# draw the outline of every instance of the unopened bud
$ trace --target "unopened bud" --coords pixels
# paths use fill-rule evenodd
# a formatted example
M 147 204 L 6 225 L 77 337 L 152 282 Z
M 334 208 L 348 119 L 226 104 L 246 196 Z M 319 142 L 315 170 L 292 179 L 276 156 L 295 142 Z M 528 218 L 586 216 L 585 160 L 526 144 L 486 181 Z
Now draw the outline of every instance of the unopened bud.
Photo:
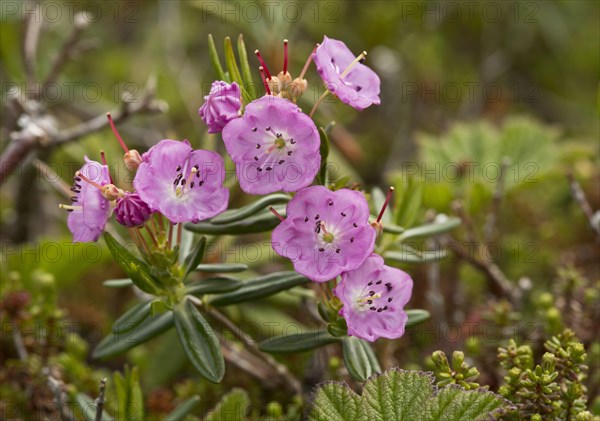
M 294 102 L 301 97 L 308 87 L 308 83 L 306 79 L 296 78 L 291 82 L 288 88 L 288 92 L 290 97 Z
M 142 158 L 140 154 L 137 150 L 132 149 L 130 150 L 124 154 L 124 161 L 127 168 L 132 171 L 137 169 L 142 162 Z
M 102 187 L 102 192 L 103 196 L 108 200 L 111 201 L 115 200 L 124 194 L 122 190 L 117 187 L 113 184 L 107 184 Z
M 279 78 L 275 76 L 273 76 L 269 79 L 267 79 L 267 83 L 271 92 L 273 95 L 277 95 L 280 93 L 281 89 L 281 82 Z
M 375 221 L 371 223 L 371 225 L 376 231 L 378 237 L 382 234 L 383 230 L 383 224 L 384 223 Z

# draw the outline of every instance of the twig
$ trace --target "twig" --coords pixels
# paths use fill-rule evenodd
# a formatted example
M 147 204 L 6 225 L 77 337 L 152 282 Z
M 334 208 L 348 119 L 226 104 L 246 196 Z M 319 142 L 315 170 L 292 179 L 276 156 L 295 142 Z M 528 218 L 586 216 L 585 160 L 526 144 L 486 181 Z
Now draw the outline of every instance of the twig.
M 502 160 L 497 181 L 493 195 L 491 207 L 486 219 L 486 222 L 484 228 L 484 240 L 486 244 L 492 239 L 496 226 L 501 203 L 503 197 L 505 184 L 505 175 L 510 162 L 509 158 L 505 157 Z
M 33 89 L 36 82 L 36 62 L 38 43 L 39 38 L 43 21 L 40 17 L 39 10 L 40 6 L 38 2 L 33 2 L 34 12 L 27 15 L 27 19 L 23 41 L 23 59 L 27 81 L 29 89 Z
M 0 158 L 0 185 L 4 182 L 7 178 L 28 155 L 35 149 L 42 146 L 49 147 L 66 143 L 100 130 L 108 125 L 105 113 L 90 120 L 70 128 L 54 133 L 50 133 L 41 129 L 33 131 L 27 127 L 20 131 L 12 134 L 12 140 Z M 145 93 L 139 102 L 133 103 L 125 102 L 121 108 L 111 111 L 114 123 L 120 122 L 137 113 L 157 113 L 166 111 L 166 104 L 162 101 L 154 99 L 154 92 L 152 90 Z
M 300 383 L 286 367 L 278 362 L 268 354 L 261 352 L 255 342 L 245 336 L 235 324 L 221 313 L 212 307 L 208 313 L 212 316 L 244 343 L 244 345 L 255 353 L 255 355 L 259 357 L 269 365 L 285 380 L 285 384 L 291 388 L 296 395 L 302 395 L 302 388 Z
M 62 383 L 51 375 L 49 367 L 43 370 L 47 373 L 48 379 L 48 384 L 50 388 L 54 394 L 54 400 L 56 407 L 59 412 L 62 421 L 70 421 L 73 419 L 65 410 L 65 395 L 62 387 Z
M 74 55 L 76 51 L 76 47 L 80 39 L 83 30 L 88 26 L 89 22 L 82 13 L 77 13 L 75 16 L 73 29 L 63 44 L 58 55 L 54 59 L 52 66 L 41 87 L 37 92 L 38 98 L 46 87 L 56 81 L 64 66 Z
M 96 410 L 95 421 L 100 421 L 102 420 L 104 401 L 105 403 L 105 392 L 107 379 L 103 378 L 100 383 L 100 390 L 99 395 L 96 401 Z
M 570 191 L 572 196 L 579 206 L 586 217 L 591 228 L 595 232 L 597 236 L 597 240 L 600 241 L 600 218 L 596 217 L 592 208 L 586 197 L 584 192 L 580 184 L 576 179 L 572 171 L 573 170 L 569 170 L 566 175 L 569 182 Z
M 28 357 L 28 353 L 24 345 L 21 333 L 17 323 L 13 322 L 13 339 L 16 350 L 20 360 L 22 361 L 26 361 Z

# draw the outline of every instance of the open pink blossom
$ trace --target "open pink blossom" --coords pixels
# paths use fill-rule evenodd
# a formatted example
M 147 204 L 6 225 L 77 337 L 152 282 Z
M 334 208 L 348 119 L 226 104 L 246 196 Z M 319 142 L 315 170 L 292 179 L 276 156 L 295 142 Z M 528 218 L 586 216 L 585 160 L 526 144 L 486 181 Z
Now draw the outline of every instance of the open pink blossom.
M 411 298 L 413 282 L 408 274 L 399 269 L 383 265 L 385 260 L 380 256 L 372 253 L 358 269 L 342 273 L 342 282 L 332 291 L 344 304 L 339 314 L 343 316 L 347 323 L 349 335 L 358 337 L 372 342 L 381 337 L 391 339 L 400 338 L 404 333 L 407 317 L 404 307 Z
M 74 183 L 71 189 L 76 195 L 71 198 L 72 206 L 61 206 L 69 211 L 67 222 L 68 227 L 72 234 L 74 242 L 92 242 L 97 240 L 103 232 L 111 211 L 111 206 L 109 201 L 104 196 L 101 187 L 111 183 L 108 166 L 95 161 L 89 160 L 86 155 L 85 163 L 78 173 L 95 184 L 84 181 L 80 176 L 74 176 Z
M 333 191 L 321 186 L 312 186 L 299 191 L 287 206 L 287 217 L 272 231 L 272 248 L 280 255 L 290 259 L 296 271 L 317 282 L 323 282 L 333 279 L 344 271 L 355 269 L 360 266 L 373 250 L 376 232 L 369 224 L 369 209 L 366 199 L 361 192 L 345 189 Z
M 199 110 L 199 114 L 203 121 L 207 124 L 209 133 L 216 133 L 221 132 L 227 123 L 234 119 L 240 117 L 239 112 L 242 106 L 240 88 L 236 82 L 229 84 L 223 81 L 215 81 L 212 85 L 209 94 L 204 97 L 204 103 Z
M 380 104 L 380 79 L 374 71 L 360 62 L 366 52 L 357 58 L 342 41 L 329 38 L 325 36 L 323 41 L 312 56 L 319 74 L 325 83 L 327 88 L 343 102 L 358 110 L 362 110 L 374 104 Z
M 225 174 L 224 162 L 220 155 L 212 151 L 200 150 L 193 150 L 187 141 L 166 140 L 162 140 L 143 155 L 143 159 L 137 171 L 134 181 L 134 186 L 142 201 L 146 203 L 153 211 L 158 211 L 165 215 L 169 220 L 176 223 L 189 222 L 197 222 L 214 216 L 224 211 L 228 204 L 229 192 L 223 185 Z
M 232 121 L 224 127 L 222 136 L 228 153 L 236 164 L 236 171 L 242 191 L 252 194 L 266 194 L 282 190 L 288 192 L 296 191 L 311 184 L 319 170 L 321 158 L 319 154 L 320 138 L 314 122 L 293 103 L 281 98 L 270 96 L 265 96 L 248 104 L 243 117 Z

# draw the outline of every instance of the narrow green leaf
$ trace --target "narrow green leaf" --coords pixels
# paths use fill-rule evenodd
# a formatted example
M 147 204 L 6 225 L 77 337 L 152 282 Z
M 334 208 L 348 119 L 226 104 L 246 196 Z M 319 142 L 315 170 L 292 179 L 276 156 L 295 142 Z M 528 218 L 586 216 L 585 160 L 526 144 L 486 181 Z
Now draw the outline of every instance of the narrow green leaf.
M 423 322 L 430 318 L 430 314 L 427 310 L 419 309 L 411 309 L 406 311 L 408 318 L 406 326 L 412 326 Z
M 309 281 L 307 278 L 295 272 L 278 272 L 246 281 L 244 281 L 242 286 L 234 291 L 213 297 L 210 301 L 211 305 L 220 306 L 234 304 L 254 300 L 275 294 L 281 291 L 286 290 L 305 283 Z
M 259 346 L 260 350 L 264 352 L 275 353 L 290 353 L 306 351 L 340 341 L 340 338 L 333 337 L 327 330 L 321 329 L 313 330 L 270 338 L 260 343 Z
M 83 393 L 78 393 L 75 397 L 78 406 L 82 414 L 85 421 L 96 421 L 96 416 L 97 406 L 96 401 L 87 395 Z M 102 411 L 101 421 L 112 421 L 113 419 L 106 411 Z
M 110 288 L 119 288 L 128 287 L 134 284 L 133 283 L 130 278 L 123 278 L 121 279 L 117 279 L 107 280 L 103 282 L 103 286 Z
M 173 326 L 173 315 L 170 311 L 158 316 L 147 318 L 134 329 L 130 331 L 119 334 L 115 334 L 111 333 L 102 340 L 93 351 L 92 357 L 96 359 L 110 357 L 124 352 L 155 337 L 164 332 Z
M 243 283 L 236 279 L 225 277 L 215 277 L 206 279 L 188 284 L 185 288 L 185 294 L 197 295 L 212 294 L 228 292 L 235 290 L 241 287 Z
M 171 412 L 166 416 L 165 421 L 184 421 L 185 417 L 197 408 L 200 401 L 200 396 L 194 395 L 179 405 Z
M 216 235 L 241 234 L 249 234 L 270 231 L 278 225 L 281 221 L 273 214 L 269 210 L 265 210 L 247 218 L 235 222 L 224 224 L 215 224 L 208 222 L 202 222 L 195 224 L 186 224 L 185 228 L 191 231 L 199 233 Z M 285 216 L 285 207 L 276 207 L 275 208 L 282 216 Z
M 240 85 L 240 89 L 244 87 L 243 81 L 240 72 L 238 68 L 232 43 L 231 39 L 228 35 L 224 40 L 224 45 L 225 61 L 227 69 L 232 80 L 236 82 Z
M 219 383 L 224 376 L 225 368 L 223 356 L 221 353 L 219 341 L 211 327 L 191 301 L 187 299 L 174 308 L 175 323 L 180 341 L 188 357 L 199 373 L 213 383 Z
M 188 256 L 187 255 L 184 261 L 184 267 L 186 268 L 184 278 L 185 280 L 189 274 L 200 264 L 204 255 L 206 247 L 206 237 L 202 236 Z
M 230 263 L 218 263 L 216 264 L 201 264 L 196 266 L 195 271 L 210 273 L 235 273 L 242 272 L 248 269 L 248 265 L 244 264 Z
M 138 304 L 134 306 L 117 319 L 114 323 L 112 327 L 112 332 L 116 334 L 127 332 L 133 329 L 142 323 L 150 314 L 151 301 L 146 301 Z
M 399 237 L 399 241 L 404 241 L 408 239 L 422 237 L 427 237 L 440 234 L 445 233 L 454 229 L 459 226 L 461 222 L 459 218 L 449 218 L 445 222 L 427 224 L 413 228 L 408 229 L 403 232 Z
M 117 396 L 116 417 L 118 420 L 129 421 L 144 421 L 144 406 L 142 394 L 139 382 L 139 374 L 136 367 L 131 369 L 126 365 L 123 373 L 115 372 L 113 376 L 113 383 L 115 387 L 115 391 Z
M 243 37 L 243 34 L 239 34 L 237 45 L 238 49 L 238 53 L 240 60 L 240 65 L 245 89 L 248 94 L 250 98 L 248 99 L 253 100 L 257 98 L 256 86 L 253 81 L 252 74 L 250 67 L 246 48 Z
M 402 227 L 394 224 L 388 223 L 389 224 L 384 224 L 383 229 L 384 232 L 394 234 L 401 234 L 406 230 Z M 373 217 L 374 220 L 377 217 Z
M 394 210 L 394 223 L 399 226 L 406 227 L 411 227 L 415 222 L 420 211 L 423 198 L 423 182 L 416 177 L 408 177 L 408 180 L 403 180 L 395 185 L 396 192 L 395 193 L 396 200 Z
M 319 150 L 321 158 L 321 162 L 318 177 L 320 184 L 325 185 L 328 183 L 327 176 L 327 161 L 329 153 L 329 140 L 328 135 L 324 128 L 320 126 L 319 130 L 320 140 L 320 148 Z
M 250 400 L 246 391 L 238 388 L 234 388 L 229 393 L 225 395 L 219 403 L 206 417 L 203 421 L 246 421 L 247 419 L 246 415 L 250 406 Z
M 369 343 L 359 338 L 347 336 L 342 339 L 342 347 L 344 363 L 349 373 L 355 380 L 363 382 L 367 380 L 371 375 L 380 372 L 381 369 L 376 357 Z
M 384 253 L 383 256 L 385 260 L 389 260 L 397 263 L 420 264 L 435 262 L 442 260 L 447 257 L 447 250 L 430 251 L 420 252 L 416 253 L 408 250 L 404 250 L 402 251 L 389 251 Z
M 212 34 L 208 34 L 208 43 L 209 53 L 210 59 L 216 74 L 218 80 L 222 80 L 228 82 L 232 81 L 225 77 L 225 75 L 218 54 L 214 41 Z
M 107 245 L 117 263 L 129 277 L 134 284 L 143 291 L 155 295 L 160 295 L 160 289 L 155 280 L 151 277 L 149 268 L 146 264 L 131 254 L 127 249 L 117 242 L 115 238 L 109 233 L 105 231 L 104 236 Z
M 211 219 L 209 223 L 216 224 L 225 224 L 235 222 L 243 219 L 255 214 L 260 211 L 264 211 L 269 206 L 276 204 L 286 203 L 290 200 L 290 196 L 282 193 L 276 193 L 261 198 L 252 203 L 238 209 L 229 210 Z

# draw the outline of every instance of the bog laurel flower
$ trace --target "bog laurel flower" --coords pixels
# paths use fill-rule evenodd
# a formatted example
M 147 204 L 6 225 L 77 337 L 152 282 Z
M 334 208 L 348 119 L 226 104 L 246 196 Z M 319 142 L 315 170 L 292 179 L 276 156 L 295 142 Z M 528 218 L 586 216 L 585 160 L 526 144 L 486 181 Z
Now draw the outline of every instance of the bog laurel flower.
M 223 81 L 215 81 L 212 85 L 209 94 L 203 98 L 205 101 L 199 110 L 199 114 L 203 121 L 207 124 L 209 133 L 216 133 L 221 132 L 227 123 L 234 119 L 240 117 L 240 111 L 242 106 L 240 88 L 236 82 L 229 84 Z
M 299 191 L 287 206 L 287 217 L 272 232 L 272 246 L 277 253 L 291 260 L 296 271 L 317 282 L 324 282 L 334 278 L 343 272 L 358 268 L 373 251 L 376 232 L 368 223 L 369 211 L 367 202 L 363 194 L 357 191 L 342 189 L 334 192 L 322 186 L 312 186 Z
M 332 291 L 344 304 L 339 313 L 346 320 L 349 335 L 358 337 L 371 342 L 381 337 L 391 339 L 399 338 L 403 335 L 407 319 L 404 307 L 411 297 L 413 282 L 408 274 L 399 269 L 385 266 L 383 258 L 373 253 L 356 269 L 342 273 L 342 282 Z
M 142 201 L 149 205 L 151 210 L 160 212 L 174 223 L 195 222 L 212 217 L 222 212 L 227 208 L 229 192 L 223 185 L 225 174 L 224 161 L 216 152 L 202 150 L 193 150 L 187 141 L 168 140 L 162 140 L 142 156 L 143 160 L 138 169 L 134 181 L 134 186 Z
M 361 63 L 366 56 L 366 51 L 356 57 L 342 41 L 329 38 L 325 36 L 323 41 L 312 56 L 319 74 L 325 83 L 328 90 L 338 97 L 344 103 L 358 110 L 362 110 L 374 104 L 380 104 L 380 80 L 376 73 L 368 67 Z
M 86 156 L 84 165 L 76 174 L 71 190 L 76 194 L 71 199 L 73 205 L 60 205 L 69 212 L 67 223 L 69 229 L 73 235 L 73 242 L 92 242 L 97 240 L 104 230 L 107 221 L 111 212 L 111 203 L 104 193 L 112 191 L 112 187 L 108 166 L 91 160 Z
M 118 198 L 114 211 L 117 222 L 128 227 L 139 227 L 144 225 L 144 224 L 150 217 L 153 212 L 147 204 L 141 199 L 137 193 L 125 192 L 123 196 Z
M 295 105 L 284 99 L 268 95 L 254 101 L 247 105 L 243 117 L 232 121 L 223 129 L 223 139 L 228 153 L 236 164 L 236 171 L 242 191 L 252 194 L 266 194 L 282 190 L 286 192 L 296 191 L 311 184 L 319 169 L 321 159 L 319 154 L 320 138 L 314 122 Z

